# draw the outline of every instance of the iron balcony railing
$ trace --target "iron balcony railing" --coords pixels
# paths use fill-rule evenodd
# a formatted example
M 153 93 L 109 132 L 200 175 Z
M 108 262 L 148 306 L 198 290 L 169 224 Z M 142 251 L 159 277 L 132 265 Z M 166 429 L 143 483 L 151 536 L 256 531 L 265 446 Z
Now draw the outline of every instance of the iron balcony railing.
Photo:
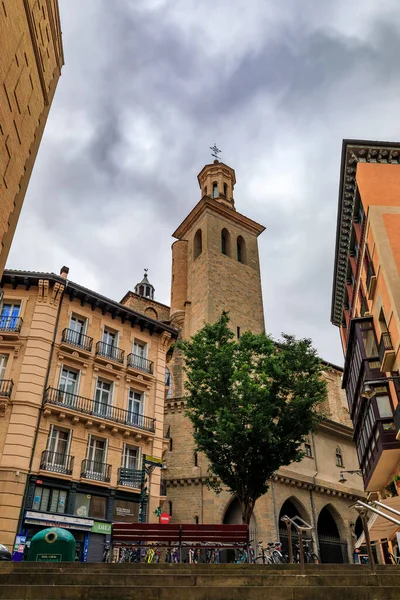
M 10 397 L 12 392 L 13 386 L 14 385 L 13 380 L 0 379 L 0 397 Z
M 61 453 L 46 450 L 42 452 L 41 458 L 40 469 L 43 470 L 65 474 L 72 475 L 74 460 L 73 456 Z
M 81 333 L 68 328 L 65 328 L 62 333 L 62 342 L 66 343 L 89 352 L 92 350 L 93 338 L 85 335 Z
M 122 467 L 118 469 L 118 485 L 137 488 L 141 488 L 142 476 L 142 471 L 137 469 L 131 469 Z
M 45 393 L 44 400 L 44 404 L 51 404 L 71 409 L 81 413 L 97 416 L 109 420 L 119 423 L 129 425 L 151 432 L 155 432 L 155 419 L 142 415 L 138 413 L 123 409 L 104 403 L 77 395 L 60 389 L 48 387 Z
M 121 364 L 125 363 L 124 362 L 124 351 L 115 346 L 106 343 L 101 341 L 96 343 L 96 355 L 98 355 L 108 359 L 113 360 Z
M 111 476 L 111 465 L 101 462 L 84 459 L 82 462 L 81 477 L 88 479 L 99 481 L 110 482 Z
M 20 332 L 23 323 L 23 319 L 20 317 L 5 317 L 1 316 L 0 319 L 0 331 L 3 332 Z
M 389 350 L 393 350 L 393 347 L 391 339 L 390 334 L 389 332 L 384 332 L 381 336 L 379 344 L 379 356 L 381 364 L 383 363 L 385 352 Z
M 131 353 L 127 357 L 127 366 L 137 369 L 150 374 L 153 374 L 153 369 L 154 363 L 151 361 L 139 355 Z

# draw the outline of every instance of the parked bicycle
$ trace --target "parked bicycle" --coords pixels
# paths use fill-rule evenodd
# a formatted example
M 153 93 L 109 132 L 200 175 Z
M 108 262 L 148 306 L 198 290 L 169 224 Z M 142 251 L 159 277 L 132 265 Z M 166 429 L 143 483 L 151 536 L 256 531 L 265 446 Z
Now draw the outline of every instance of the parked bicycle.
M 249 562 L 255 563 L 255 556 L 254 549 L 250 545 L 247 551 L 247 549 L 242 549 L 236 550 L 236 556 L 234 561 L 233 562 L 237 564 L 243 564 Z
M 315 553 L 311 551 L 309 544 L 305 541 L 303 541 L 303 545 L 304 563 L 310 563 L 319 564 L 319 557 Z M 299 544 L 295 544 L 295 547 L 293 555 L 293 559 L 294 563 L 300 563 L 300 548 Z
M 268 542 L 266 547 L 262 545 L 263 543 L 261 540 L 258 544 L 259 553 L 255 561 L 256 563 L 269 564 L 282 564 L 287 562 L 285 557 L 281 551 L 281 542 Z
M 179 549 L 176 547 L 172 548 L 168 548 L 166 552 L 165 561 L 167 563 L 179 563 Z

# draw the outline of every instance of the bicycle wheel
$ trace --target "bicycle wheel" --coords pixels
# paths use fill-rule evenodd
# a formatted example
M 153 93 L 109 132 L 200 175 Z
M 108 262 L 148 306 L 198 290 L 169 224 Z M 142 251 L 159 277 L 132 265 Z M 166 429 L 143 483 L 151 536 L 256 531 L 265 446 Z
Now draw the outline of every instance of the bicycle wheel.
M 272 558 L 274 563 L 277 564 L 281 564 L 285 563 L 285 562 L 281 553 L 275 550 L 272 553 Z
M 258 564 L 263 564 L 265 565 L 267 561 L 266 562 L 266 557 L 262 556 L 264 555 L 260 555 L 255 559 L 255 563 Z

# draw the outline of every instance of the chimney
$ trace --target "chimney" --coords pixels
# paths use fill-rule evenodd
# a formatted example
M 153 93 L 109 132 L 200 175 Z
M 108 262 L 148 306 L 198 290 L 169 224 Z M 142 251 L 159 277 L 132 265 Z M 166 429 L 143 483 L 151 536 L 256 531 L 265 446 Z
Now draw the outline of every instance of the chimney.
M 65 266 L 63 266 L 60 271 L 60 276 L 66 279 L 67 279 L 69 272 L 69 268 Z

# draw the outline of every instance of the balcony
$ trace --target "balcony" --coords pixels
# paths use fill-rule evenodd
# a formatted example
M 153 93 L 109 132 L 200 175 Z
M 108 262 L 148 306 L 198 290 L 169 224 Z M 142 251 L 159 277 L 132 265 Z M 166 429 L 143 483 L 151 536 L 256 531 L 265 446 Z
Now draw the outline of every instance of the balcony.
M 62 333 L 61 343 L 72 347 L 75 349 L 81 350 L 86 353 L 90 353 L 92 349 L 93 338 L 80 333 L 68 328 L 65 328 Z
M 135 369 L 152 375 L 153 373 L 154 364 L 153 361 L 148 360 L 142 356 L 131 353 L 127 357 L 127 367 Z
M 13 380 L 10 380 L 0 379 L 0 397 L 4 397 L 9 398 L 11 395 L 14 383 L 13 384 Z
M 72 475 L 73 468 L 74 462 L 74 457 L 69 455 L 63 454 L 46 450 L 42 452 L 40 466 L 40 470 L 49 471 L 68 475 Z
M 395 423 L 388 419 L 384 420 L 380 419 L 376 421 L 368 442 L 368 445 L 360 464 L 362 471 L 364 483 L 364 487 L 366 491 L 380 491 L 387 483 L 400 458 L 400 444 L 396 437 L 396 412 L 394 416 Z M 400 414 L 397 418 L 398 423 Z
M 395 360 L 396 355 L 392 344 L 391 337 L 389 332 L 383 332 L 379 344 L 379 357 L 381 365 L 381 371 L 386 373 L 391 371 L 393 367 Z
M 86 421 L 91 422 L 96 420 L 101 425 L 104 420 L 113 423 L 123 425 L 143 431 L 155 433 L 155 419 L 103 403 L 58 389 L 48 387 L 45 393 L 44 400 L 44 405 L 51 405 L 59 408 L 58 412 L 65 415 L 66 411 L 86 415 Z
M 96 356 L 107 361 L 111 360 L 118 363 L 122 365 L 124 362 L 124 351 L 115 346 L 100 341 L 96 343 Z
M 12 339 L 19 338 L 21 328 L 24 320 L 20 317 L 5 317 L 1 316 L 0 319 L 0 335 L 8 339 Z
M 82 478 L 109 483 L 111 478 L 111 465 L 106 463 L 100 462 L 85 459 L 82 461 L 81 476 Z
M 374 296 L 376 287 L 377 280 L 372 262 L 370 262 L 368 266 L 368 267 L 366 275 L 366 283 L 368 299 L 372 300 Z
M 130 469 L 122 467 L 118 469 L 118 485 L 126 487 L 137 488 L 141 488 L 142 478 L 142 471 L 137 469 Z

